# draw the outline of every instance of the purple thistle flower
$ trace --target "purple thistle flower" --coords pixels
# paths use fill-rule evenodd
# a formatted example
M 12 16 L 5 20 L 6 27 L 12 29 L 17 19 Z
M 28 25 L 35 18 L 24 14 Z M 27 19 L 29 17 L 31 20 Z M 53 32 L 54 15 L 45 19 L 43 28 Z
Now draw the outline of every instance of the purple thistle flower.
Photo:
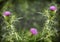
M 37 29 L 33 28 L 31 28 L 30 31 L 33 35 L 36 35 L 38 33 Z
M 10 16 L 11 14 L 11 12 L 9 11 L 5 11 L 4 13 L 3 11 L 3 16 Z
M 57 9 L 57 7 L 55 6 L 50 6 L 49 10 L 50 9 L 52 11 L 58 10 Z

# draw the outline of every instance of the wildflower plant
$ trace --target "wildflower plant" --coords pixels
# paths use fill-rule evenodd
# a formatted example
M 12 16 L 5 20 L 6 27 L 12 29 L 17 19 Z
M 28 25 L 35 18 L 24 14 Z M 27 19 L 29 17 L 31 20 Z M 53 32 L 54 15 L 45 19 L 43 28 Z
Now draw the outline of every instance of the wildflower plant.
M 54 37 L 56 35 L 57 31 L 55 27 L 53 27 L 54 23 L 55 23 L 54 20 L 57 9 L 57 7 L 55 6 L 50 6 L 49 9 L 45 10 L 45 13 L 47 18 L 44 28 L 42 32 L 42 36 L 44 36 L 40 39 L 43 40 L 45 41 L 43 42 L 52 42 L 52 37 Z
M 2 35 L 2 39 L 1 42 L 15 42 L 13 41 L 19 42 L 17 41 L 21 40 L 19 35 L 16 30 L 14 25 L 13 25 L 15 21 L 16 18 L 15 15 L 14 15 L 9 11 L 4 11 L 6 12 L 2 12 L 4 13 L 2 14 L 4 18 L 4 22 L 6 25 L 2 28 L 4 28 L 4 32 L 6 32 Z

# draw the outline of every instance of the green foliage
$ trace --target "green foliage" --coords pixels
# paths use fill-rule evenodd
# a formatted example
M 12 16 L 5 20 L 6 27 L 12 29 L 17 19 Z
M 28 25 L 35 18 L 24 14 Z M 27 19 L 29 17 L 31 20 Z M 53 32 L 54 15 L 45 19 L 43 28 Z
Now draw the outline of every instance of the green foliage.
M 1 32 L 0 37 L 0 41 L 3 42 L 55 42 L 55 38 L 58 39 L 56 38 L 58 34 L 57 35 L 57 30 L 55 25 L 57 24 L 57 21 L 55 21 L 56 14 L 59 14 L 55 12 L 51 13 L 51 11 L 49 9 L 50 6 L 53 5 L 57 6 L 56 2 L 55 4 L 54 1 L 51 3 L 46 0 L 44 3 L 43 0 L 36 0 L 38 1 L 34 0 L 4 0 L 6 1 L 0 0 L 0 4 L 1 2 L 0 10 L 1 8 L 0 15 L 0 22 L 1 20 L 0 31 L 1 31 L 0 34 Z M 30 27 L 31 29 L 32 27 L 36 28 L 38 30 L 38 34 L 36 35 L 32 35 L 30 31 Z M 11 11 L 12 15 L 11 13 L 11 16 L 5 17 L 3 15 L 4 10 L 5 11 Z M 4 4 L 1 3 L 2 1 Z

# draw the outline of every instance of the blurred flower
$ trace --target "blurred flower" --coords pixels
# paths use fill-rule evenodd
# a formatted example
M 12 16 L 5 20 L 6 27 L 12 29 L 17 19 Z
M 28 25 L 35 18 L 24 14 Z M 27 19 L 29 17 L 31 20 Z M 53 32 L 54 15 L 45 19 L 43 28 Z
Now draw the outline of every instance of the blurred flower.
M 50 6 L 49 10 L 50 9 L 52 11 L 58 10 L 57 9 L 57 7 L 55 6 Z
M 10 16 L 11 12 L 9 11 L 5 11 L 4 13 L 3 11 L 3 16 Z
M 30 31 L 33 35 L 36 35 L 38 33 L 37 29 L 33 28 L 31 28 Z

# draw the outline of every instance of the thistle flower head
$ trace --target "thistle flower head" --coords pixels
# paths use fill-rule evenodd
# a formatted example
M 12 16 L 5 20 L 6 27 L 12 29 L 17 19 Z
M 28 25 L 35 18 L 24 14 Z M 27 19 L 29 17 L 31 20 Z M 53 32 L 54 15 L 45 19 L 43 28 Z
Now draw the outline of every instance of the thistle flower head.
M 55 6 L 50 6 L 49 10 L 50 9 L 52 11 L 58 10 L 57 9 L 57 7 Z
M 36 35 L 38 33 L 37 29 L 33 28 L 31 28 L 30 31 L 33 35 Z
M 5 11 L 4 13 L 3 11 L 3 16 L 10 16 L 11 14 L 11 12 L 9 11 Z

